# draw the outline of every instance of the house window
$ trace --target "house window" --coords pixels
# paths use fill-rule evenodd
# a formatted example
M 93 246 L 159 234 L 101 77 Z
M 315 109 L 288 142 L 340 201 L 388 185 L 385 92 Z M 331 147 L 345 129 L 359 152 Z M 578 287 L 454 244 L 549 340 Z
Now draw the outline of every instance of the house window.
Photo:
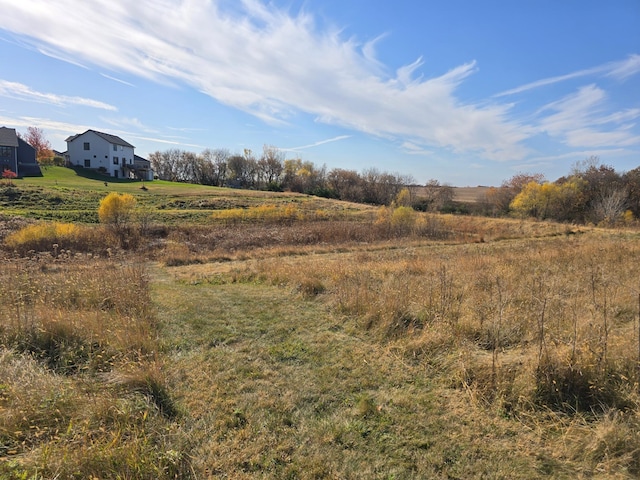
M 84 167 L 86 168 L 90 168 L 91 164 L 91 163 L 90 159 L 84 159 Z
M 90 150 L 90 142 L 84 142 L 84 150 L 86 151 Z
M 113 151 L 117 151 L 117 145 L 115 144 L 113 144 Z
M 0 157 L 3 161 L 12 160 L 12 147 L 5 146 L 1 146 L 0 149 Z
M 114 165 L 118 165 L 119 164 L 119 160 L 118 157 L 113 157 L 113 163 Z

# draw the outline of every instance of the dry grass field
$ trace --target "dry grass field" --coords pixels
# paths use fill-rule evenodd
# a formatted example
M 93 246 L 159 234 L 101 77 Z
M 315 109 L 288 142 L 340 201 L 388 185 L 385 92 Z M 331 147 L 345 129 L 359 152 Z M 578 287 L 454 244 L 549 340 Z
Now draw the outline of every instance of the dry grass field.
M 491 187 L 485 186 L 467 187 L 452 187 L 453 201 L 468 204 L 473 204 L 484 201 L 486 194 Z M 411 189 L 417 197 L 425 197 L 425 187 L 415 186 Z
M 260 474 L 295 471 L 293 478 L 635 478 L 640 472 L 638 389 L 640 350 L 638 324 L 640 289 L 637 261 L 640 251 L 637 234 L 594 230 L 588 232 L 480 243 L 372 244 L 334 251 L 311 251 L 293 256 L 279 249 L 233 261 L 169 268 L 173 281 L 215 297 L 218 311 L 230 291 L 240 289 L 253 296 L 267 288 L 271 290 L 259 311 L 277 309 L 285 330 L 276 334 L 268 328 L 246 339 L 264 353 L 243 350 L 265 390 L 256 391 L 233 374 L 234 389 L 241 390 L 241 411 L 256 415 L 255 424 L 242 426 L 248 433 L 246 441 L 253 445 L 265 421 L 259 399 L 273 382 L 277 387 L 263 399 L 273 409 L 296 413 L 295 440 L 281 469 L 263 465 L 274 461 L 268 447 L 253 454 Z M 234 308 L 223 308 L 225 333 L 215 342 L 216 359 L 234 357 L 244 340 L 237 337 Z M 216 454 L 221 471 L 235 471 L 239 478 L 257 478 L 259 474 L 243 472 L 233 455 L 228 464 Z M 332 404 L 329 416 L 315 412 L 300 414 L 321 399 Z M 274 354 L 281 361 L 294 364 L 284 375 L 270 363 Z M 287 320 L 292 301 L 308 304 L 293 320 Z M 322 420 L 321 433 L 307 431 L 312 420 Z M 284 394 L 287 406 L 269 403 Z M 330 376 L 307 370 L 331 370 Z M 215 365 L 231 365 L 237 362 L 222 360 Z M 316 392 L 330 392 L 328 400 Z M 245 314 L 253 326 L 255 316 Z
M 454 187 L 454 200 L 458 202 L 469 203 L 476 203 L 481 201 L 485 198 L 486 194 L 490 187 L 484 186 L 478 186 L 476 187 Z
M 640 477 L 640 236 L 636 230 L 606 230 L 543 222 L 425 214 L 399 209 L 290 208 L 290 197 L 283 209 L 261 206 L 178 226 L 152 226 L 142 233 L 135 250 L 106 249 L 102 242 L 109 238 L 101 226 L 83 226 L 93 233 L 75 233 L 73 250 L 62 243 L 31 250 L 5 247 L 0 272 L 0 444 L 0 479 L 96 478 L 105 479 L 233 478 L 238 479 L 608 478 L 619 479 Z M 13 231 L 21 225 L 5 219 L 4 226 Z

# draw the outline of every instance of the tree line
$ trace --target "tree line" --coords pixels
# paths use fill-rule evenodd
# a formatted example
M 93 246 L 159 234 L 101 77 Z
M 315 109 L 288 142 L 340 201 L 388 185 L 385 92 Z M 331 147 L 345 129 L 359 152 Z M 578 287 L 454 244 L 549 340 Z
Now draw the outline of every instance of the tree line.
M 257 156 L 250 150 L 246 148 L 242 154 L 231 154 L 229 150 L 222 148 L 205 150 L 199 154 L 177 149 L 153 152 L 148 158 L 158 179 L 215 186 L 276 191 L 290 191 L 362 203 L 389 205 L 402 189 L 416 182 L 411 176 L 384 172 L 371 168 L 361 173 L 351 170 L 337 168 L 328 171 L 325 165 L 319 167 L 312 162 L 299 159 L 285 159 L 284 153 L 276 147 L 264 145 L 261 156 Z
M 618 172 L 611 166 L 602 164 L 597 156 L 592 156 L 581 162 L 576 163 L 569 174 L 552 182 L 546 181 L 542 175 L 519 174 L 504 182 L 500 187 L 492 188 L 486 193 L 485 206 L 491 215 L 509 215 L 523 217 L 531 217 L 541 220 L 554 220 L 563 222 L 605 224 L 629 223 L 640 218 L 640 167 L 623 173 Z
M 417 210 L 428 211 L 474 213 L 496 216 L 532 217 L 536 219 L 578 223 L 612 224 L 640 219 L 640 167 L 625 173 L 616 172 L 614 167 L 600 163 L 599 157 L 593 156 L 575 164 L 569 174 L 554 181 L 547 181 L 542 174 L 518 174 L 503 182 L 501 186 L 490 188 L 483 199 L 471 206 L 455 203 L 453 187 L 431 179 L 423 186 L 417 185 L 412 176 L 383 172 L 373 168 L 361 172 L 338 168 L 328 171 L 325 165 L 318 167 L 312 162 L 299 159 L 285 159 L 284 153 L 275 147 L 265 145 L 259 158 L 248 148 L 241 154 L 232 154 L 226 149 L 207 149 L 199 154 L 176 149 L 155 152 L 148 157 L 156 174 L 159 179 L 224 187 L 296 192 L 361 203 L 389 205 L 396 200 L 403 189 L 407 189 L 409 196 L 405 203 Z
M 249 149 L 233 154 L 227 149 L 206 149 L 199 154 L 177 149 L 154 152 L 148 157 L 158 179 L 215 186 L 278 191 L 290 191 L 361 203 L 390 205 L 405 188 L 408 193 L 403 203 L 418 210 L 448 212 L 473 212 L 488 215 L 529 217 L 567 222 L 602 224 L 628 223 L 640 219 L 640 166 L 622 174 L 609 165 L 602 164 L 596 155 L 575 164 L 569 174 L 552 182 L 546 180 L 542 174 L 518 174 L 503 182 L 501 186 L 490 188 L 485 197 L 473 207 L 458 205 L 454 200 L 454 188 L 431 179 L 423 186 L 418 186 L 412 176 L 383 172 L 373 168 L 360 172 L 338 168 L 328 171 L 325 165 L 318 167 L 312 162 L 299 159 L 285 159 L 284 152 L 273 146 L 265 145 L 259 158 Z M 36 127 L 29 127 L 22 138 L 35 148 L 38 162 L 42 165 L 56 164 L 64 160 L 56 158 L 42 130 Z

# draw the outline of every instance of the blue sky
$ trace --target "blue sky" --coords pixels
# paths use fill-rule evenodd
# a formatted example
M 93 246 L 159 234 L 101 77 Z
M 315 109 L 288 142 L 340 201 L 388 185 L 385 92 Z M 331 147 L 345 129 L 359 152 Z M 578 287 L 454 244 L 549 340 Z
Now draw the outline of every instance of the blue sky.
M 568 173 L 573 164 L 595 154 L 621 172 L 640 167 L 640 0 L 394 0 L 135 0 L 0 0 L 0 124 L 24 132 L 29 125 L 41 128 L 56 150 L 66 150 L 64 138 L 91 128 L 115 134 L 135 145 L 139 156 L 174 147 L 199 153 L 206 148 L 227 148 L 234 154 L 249 148 L 259 156 L 264 144 L 281 148 L 288 157 L 312 161 L 315 165 L 363 171 L 370 168 L 412 176 L 419 184 L 434 179 L 456 186 L 497 185 L 517 173 L 543 173 L 550 181 Z

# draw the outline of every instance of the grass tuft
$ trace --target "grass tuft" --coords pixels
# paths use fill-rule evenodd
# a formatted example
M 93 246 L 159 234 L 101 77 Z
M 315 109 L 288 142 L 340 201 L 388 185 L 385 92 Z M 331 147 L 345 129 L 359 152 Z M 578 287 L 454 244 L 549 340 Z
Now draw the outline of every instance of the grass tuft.
M 158 365 L 152 364 L 140 368 L 136 371 L 114 373 L 109 376 L 109 383 L 118 387 L 123 388 L 128 391 L 142 394 L 149 399 L 162 415 L 169 419 L 175 419 L 179 414 L 179 410 L 176 404 L 172 398 L 161 370 Z

